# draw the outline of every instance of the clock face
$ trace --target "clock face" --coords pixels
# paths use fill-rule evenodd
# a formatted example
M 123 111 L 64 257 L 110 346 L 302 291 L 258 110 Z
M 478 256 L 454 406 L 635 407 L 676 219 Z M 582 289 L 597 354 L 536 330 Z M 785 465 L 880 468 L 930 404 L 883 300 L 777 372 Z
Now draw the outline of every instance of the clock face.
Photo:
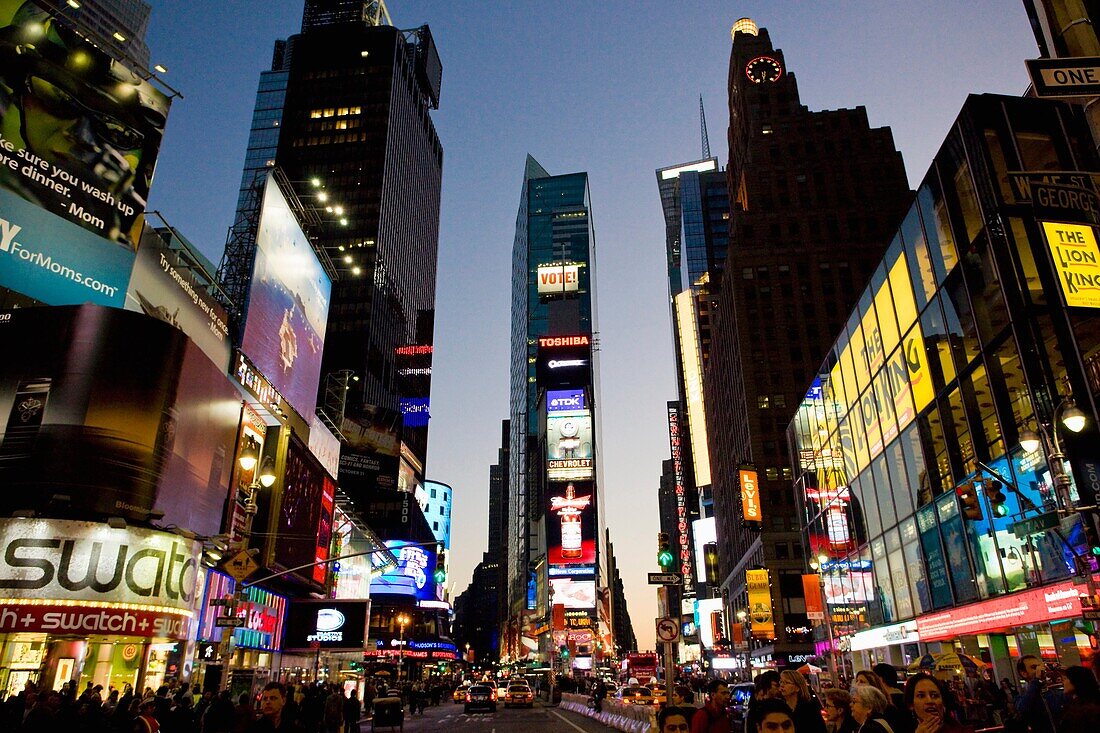
M 745 68 L 745 73 L 748 79 L 754 83 L 775 82 L 783 75 L 783 69 L 781 65 L 776 59 L 765 56 L 761 56 L 753 59 L 748 62 Z

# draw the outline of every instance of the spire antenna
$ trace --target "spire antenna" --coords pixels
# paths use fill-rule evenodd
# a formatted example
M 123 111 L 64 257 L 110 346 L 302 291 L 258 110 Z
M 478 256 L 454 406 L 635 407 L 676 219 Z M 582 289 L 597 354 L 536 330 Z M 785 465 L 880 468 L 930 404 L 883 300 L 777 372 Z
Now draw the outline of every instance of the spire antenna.
M 700 125 L 701 132 L 702 154 L 703 159 L 710 159 L 711 153 L 703 103 L 703 99 L 700 94 L 699 103 Z

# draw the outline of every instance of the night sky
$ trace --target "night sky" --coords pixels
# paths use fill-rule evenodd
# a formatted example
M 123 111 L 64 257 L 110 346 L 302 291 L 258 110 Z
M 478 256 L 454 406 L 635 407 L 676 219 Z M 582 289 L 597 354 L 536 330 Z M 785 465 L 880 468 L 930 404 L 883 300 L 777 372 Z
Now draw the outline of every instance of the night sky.
M 726 164 L 727 82 L 731 24 L 746 15 L 768 30 L 799 84 L 802 102 L 813 110 L 865 106 L 873 126 L 891 126 L 912 186 L 921 179 L 968 92 L 1024 93 L 1028 82 L 1023 60 L 1039 55 L 1020 0 L 887 2 L 883 0 L 714 2 L 444 1 L 391 1 L 389 8 L 396 27 L 431 26 L 444 68 L 440 109 L 432 114 L 445 152 L 428 477 L 455 487 L 450 580 L 456 595 L 465 588 L 486 544 L 488 470 L 498 448 L 501 419 L 507 417 L 511 250 L 525 157 L 529 152 L 552 174 L 589 171 L 596 238 L 602 379 L 602 451 L 607 519 L 624 575 L 628 604 L 641 648 L 653 648 L 655 599 L 644 572 L 656 569 L 657 495 L 661 460 L 669 456 L 664 402 L 676 396 L 666 284 L 663 223 L 654 170 L 701 157 L 698 99 L 704 96 L 712 153 Z M 235 206 L 258 75 L 270 66 L 272 42 L 300 30 L 301 0 L 155 1 L 148 39 L 153 61 L 169 68 L 164 79 L 184 95 L 173 104 L 149 203 L 217 264 Z

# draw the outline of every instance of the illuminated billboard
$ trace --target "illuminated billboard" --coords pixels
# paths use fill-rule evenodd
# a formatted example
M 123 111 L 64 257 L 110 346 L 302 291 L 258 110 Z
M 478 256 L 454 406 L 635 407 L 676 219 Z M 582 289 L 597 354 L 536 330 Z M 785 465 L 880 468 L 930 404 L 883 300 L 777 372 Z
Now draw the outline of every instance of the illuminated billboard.
M 303 417 L 315 412 L 332 282 L 323 269 L 311 245 L 273 177 L 269 174 L 264 190 L 263 203 L 256 239 L 256 251 L 241 349 L 295 410 Z
M 696 520 L 692 524 L 695 546 L 696 581 L 700 583 L 706 582 L 705 548 L 707 544 L 717 543 L 716 524 L 715 516 Z
M 1049 222 L 1042 222 L 1043 231 L 1053 259 L 1054 267 L 1062 293 L 1068 306 L 1095 308 L 1100 307 L 1100 254 L 1092 226 Z
M 278 529 L 278 540 L 275 544 L 275 562 L 285 568 L 326 561 L 331 538 L 335 487 L 308 449 L 296 436 L 292 436 L 287 454 Z M 302 576 L 323 584 L 327 568 L 323 565 L 315 565 L 300 572 Z
M 573 609 L 594 609 L 596 605 L 596 586 L 594 580 L 576 580 L 567 577 L 549 578 L 554 605 L 563 605 L 566 610 Z
M 753 468 L 741 467 L 739 471 L 739 479 L 742 502 L 742 517 L 744 521 L 759 522 L 763 520 L 759 494 L 759 488 L 757 472 Z
M 684 575 L 685 583 L 690 589 L 692 570 L 691 543 L 689 533 L 687 497 L 684 478 L 683 437 L 681 426 L 681 415 L 679 403 L 675 401 L 667 402 L 667 414 L 671 456 L 673 467 L 674 489 L 677 515 L 676 522 L 676 543 L 680 560 L 680 572 Z
M 365 500 L 371 491 L 396 489 L 400 461 L 402 424 L 402 413 L 371 405 L 365 405 L 354 414 L 346 414 L 340 426 L 345 442 L 341 448 L 339 460 L 339 484 L 354 500 Z
M 585 410 L 568 413 L 556 413 L 547 417 L 547 478 L 551 481 L 570 481 L 591 479 L 594 475 L 594 460 L 591 412 Z
M 338 650 L 361 651 L 366 644 L 370 604 L 368 600 L 306 600 L 292 599 L 288 606 L 282 650 Z
M 170 101 L 144 78 L 114 59 L 33 2 L 22 0 L 0 0 L 0 189 L 96 235 L 101 251 L 112 251 L 111 243 L 131 253 L 136 249 L 152 176 Z M 56 263 L 76 267 L 65 255 L 66 242 L 61 241 L 53 251 Z M 3 212 L 11 212 L 10 197 L 4 197 Z M 21 292 L 20 283 L 0 282 Z M 39 242 L 28 235 L 28 247 Z
M 547 557 L 549 565 L 593 565 L 596 561 L 596 542 L 595 511 L 593 499 L 593 484 L 589 482 L 568 482 L 563 490 L 559 484 L 549 490 L 549 513 L 546 524 Z
M 677 323 L 683 372 L 688 423 L 691 439 L 693 464 L 696 488 L 706 486 L 712 482 L 708 448 L 709 442 L 707 431 L 703 387 L 702 357 L 700 347 L 700 338 L 693 290 L 687 289 L 675 296 L 675 315 Z
M 548 413 L 557 412 L 568 412 L 584 410 L 586 406 L 585 399 L 585 393 L 583 389 L 574 389 L 570 390 L 548 390 L 546 394 L 546 408 Z
M 403 426 L 409 428 L 422 428 L 428 426 L 430 417 L 430 398 L 426 397 L 417 397 L 415 398 L 400 398 L 399 404 L 403 417 Z
M 591 338 L 586 334 L 561 336 L 548 336 L 539 338 L 536 365 L 536 378 L 540 388 L 554 389 L 567 388 L 582 388 L 591 384 Z
M 713 649 L 715 641 L 723 638 L 722 625 L 721 621 L 723 608 L 723 602 L 721 598 L 699 599 L 695 605 L 696 624 L 702 646 L 707 649 Z
M 386 540 L 385 545 L 398 560 L 398 567 L 374 579 L 370 585 L 370 595 L 381 594 L 401 595 L 428 601 L 437 599 L 437 591 L 433 575 L 436 563 L 436 549 L 434 545 L 422 546 L 403 540 Z
M 580 265 L 574 264 L 555 264 L 539 265 L 537 269 L 537 291 L 539 296 L 553 295 L 576 292 L 579 290 L 579 273 Z
M 746 581 L 748 593 L 749 614 L 751 622 L 752 634 L 754 638 L 770 639 L 775 637 L 772 602 L 770 588 L 769 571 L 765 569 L 746 570 Z

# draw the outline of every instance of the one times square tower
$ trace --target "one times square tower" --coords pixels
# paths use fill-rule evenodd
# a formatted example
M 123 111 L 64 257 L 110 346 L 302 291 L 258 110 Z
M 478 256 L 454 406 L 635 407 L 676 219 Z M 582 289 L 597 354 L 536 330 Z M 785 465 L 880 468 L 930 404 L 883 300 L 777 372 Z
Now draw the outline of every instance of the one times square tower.
M 235 227 L 241 226 L 256 177 L 275 165 L 285 173 L 296 193 L 323 219 L 310 234 L 337 267 L 324 344 L 319 404 L 343 439 L 340 486 L 362 509 L 386 490 L 414 491 L 423 483 L 428 424 L 443 152 L 430 113 L 439 103 L 442 66 L 428 26 L 403 31 L 391 25 L 388 10 L 382 0 L 305 0 L 301 33 L 276 43 L 272 70 L 261 75 Z

